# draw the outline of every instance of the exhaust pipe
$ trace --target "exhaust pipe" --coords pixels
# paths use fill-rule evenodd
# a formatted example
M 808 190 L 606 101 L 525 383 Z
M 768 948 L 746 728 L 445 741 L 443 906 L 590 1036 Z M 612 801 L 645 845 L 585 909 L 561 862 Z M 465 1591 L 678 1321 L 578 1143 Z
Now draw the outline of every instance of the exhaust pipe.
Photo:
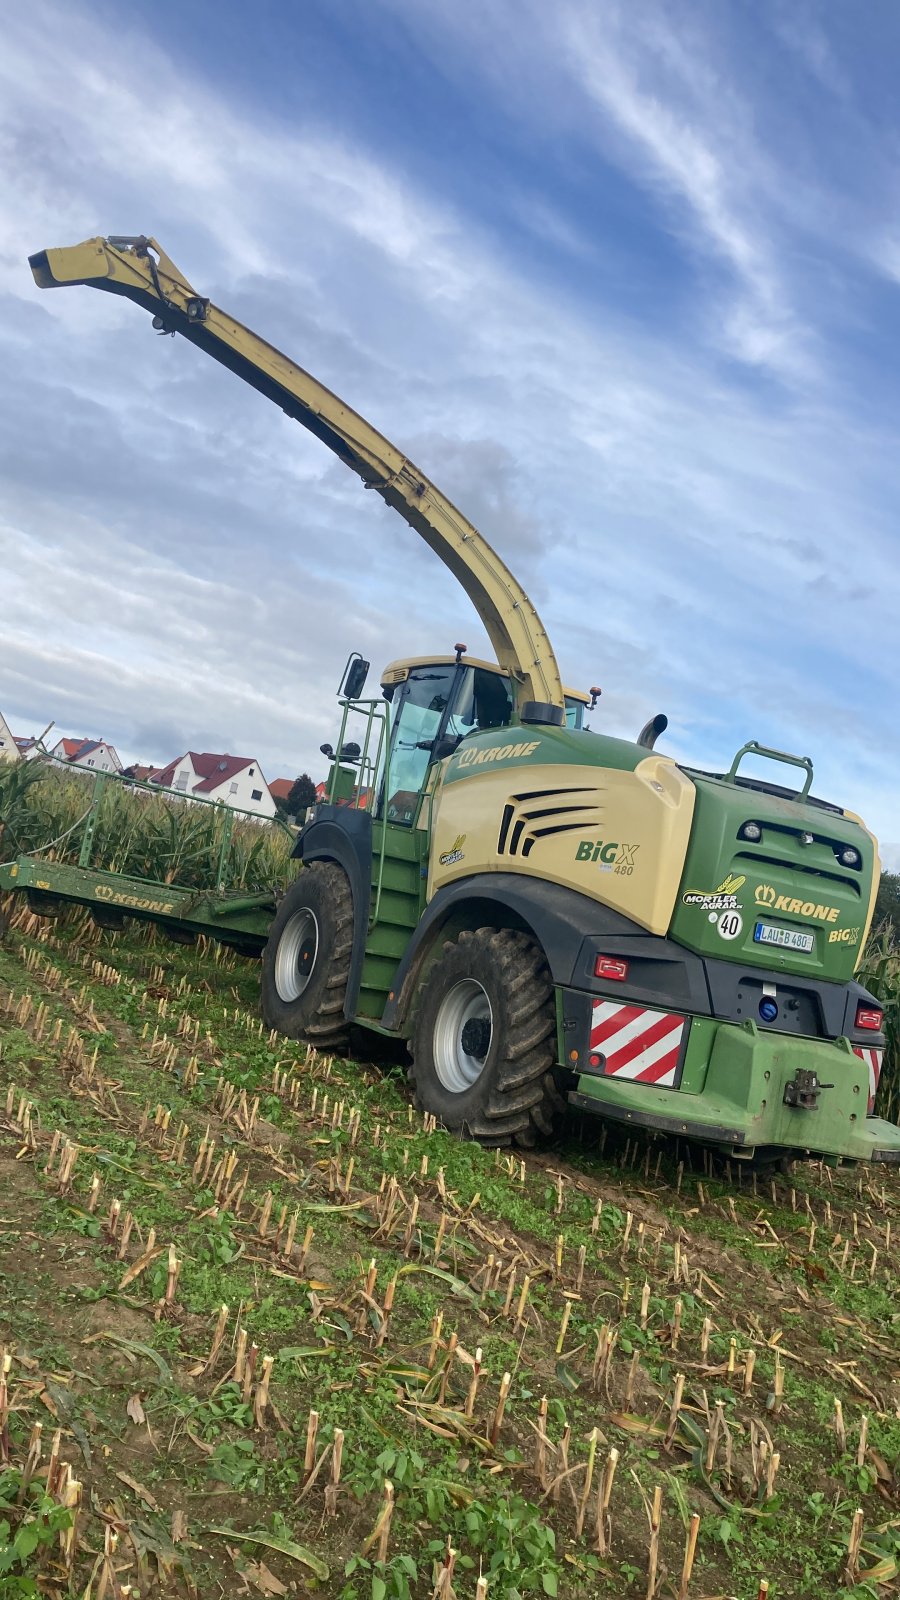
M 662 713 L 658 713 L 644 725 L 637 739 L 638 745 L 648 749 L 653 749 L 657 739 L 666 729 L 668 725 L 668 717 Z

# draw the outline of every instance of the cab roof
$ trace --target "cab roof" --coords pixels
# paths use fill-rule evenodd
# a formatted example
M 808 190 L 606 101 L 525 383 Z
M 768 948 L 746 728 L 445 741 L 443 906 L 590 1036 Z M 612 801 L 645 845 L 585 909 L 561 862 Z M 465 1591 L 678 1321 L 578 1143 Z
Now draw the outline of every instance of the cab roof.
M 383 688 L 393 686 L 405 680 L 411 670 L 421 667 L 432 666 L 455 665 L 458 657 L 454 654 L 411 658 L 405 658 L 393 661 L 382 670 L 380 682 Z M 509 677 L 508 671 L 502 668 L 496 663 L 466 655 L 463 659 L 463 665 L 475 667 L 505 677 Z M 563 691 L 566 698 L 588 705 L 590 697 L 586 692 L 564 686 Z

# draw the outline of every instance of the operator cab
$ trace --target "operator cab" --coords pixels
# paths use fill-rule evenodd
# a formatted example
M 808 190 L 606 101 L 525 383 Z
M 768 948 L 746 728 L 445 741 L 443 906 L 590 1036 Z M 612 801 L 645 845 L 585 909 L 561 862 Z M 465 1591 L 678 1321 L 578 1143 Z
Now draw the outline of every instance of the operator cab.
M 513 687 L 508 673 L 494 663 L 474 659 L 463 660 L 464 647 L 459 646 L 455 656 L 410 659 L 391 663 L 381 675 L 383 697 L 391 703 L 390 757 L 386 804 L 382 786 L 377 811 L 389 821 L 412 827 L 431 764 L 452 754 L 467 734 L 510 725 L 514 712 Z M 565 690 L 566 726 L 571 729 L 583 729 L 588 696 L 572 690 Z

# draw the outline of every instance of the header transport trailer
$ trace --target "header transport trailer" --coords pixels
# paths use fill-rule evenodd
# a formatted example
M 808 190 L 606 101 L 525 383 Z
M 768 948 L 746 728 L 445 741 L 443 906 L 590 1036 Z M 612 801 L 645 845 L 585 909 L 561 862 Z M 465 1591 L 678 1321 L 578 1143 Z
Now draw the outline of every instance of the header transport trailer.
M 317 380 L 200 294 L 152 239 L 113 237 L 34 255 L 29 263 L 40 287 L 83 284 L 132 299 L 150 314 L 158 332 L 182 335 L 308 428 L 406 520 L 458 579 L 482 620 L 497 660 L 468 662 L 464 651 L 394 664 L 383 673 L 380 696 L 363 698 L 368 663 L 351 659 L 341 687 L 342 726 L 331 760 L 328 800 L 309 813 L 294 850 L 306 868 L 279 900 L 264 947 L 261 978 L 263 1016 L 279 1032 L 339 1050 L 352 1023 L 408 1041 L 416 1101 L 449 1127 L 489 1143 L 533 1143 L 568 1103 L 604 1117 L 713 1144 L 733 1155 L 900 1161 L 900 1129 L 871 1115 L 884 1044 L 881 1007 L 853 978 L 872 917 L 879 867 L 876 842 L 853 812 L 813 797 L 811 761 L 749 743 L 724 773 L 699 772 L 654 749 L 666 718 L 656 717 L 633 742 L 586 730 L 578 702 L 568 703 L 552 646 L 530 597 L 481 534 L 405 456 Z M 768 757 L 778 781 L 741 773 L 745 755 Z M 338 804 L 352 786 L 365 803 Z
M 0 864 L 0 893 L 22 894 L 35 915 L 53 918 L 68 904 L 86 905 L 98 926 L 114 931 L 123 929 L 127 919 L 154 922 L 176 943 L 192 943 L 201 932 L 248 956 L 258 956 L 264 948 L 277 901 L 274 890 L 266 887 L 228 888 L 229 883 L 246 871 L 246 850 L 241 862 L 240 837 L 234 826 L 243 821 L 259 829 L 260 816 L 208 799 L 137 780 L 101 772 L 78 774 L 76 781 L 85 784 L 86 810 L 65 833 L 30 852 L 24 851 Z M 104 855 L 116 856 L 122 839 L 108 840 L 109 820 L 106 802 L 116 803 L 116 790 L 125 784 L 133 799 L 136 830 L 140 827 L 142 801 L 154 809 L 156 821 L 167 804 L 174 810 L 168 814 L 173 826 L 179 810 L 187 806 L 203 833 L 201 862 L 192 848 L 189 868 L 182 878 L 196 877 L 198 865 L 208 889 L 178 879 L 179 847 L 175 830 L 168 850 L 163 846 L 159 869 L 166 877 L 149 878 L 106 868 Z M 282 857 L 288 859 L 295 833 L 278 818 L 267 825 L 283 834 Z M 3 784 L 0 780 L 0 837 L 7 848 L 10 836 L 3 826 Z M 43 749 L 33 760 L 59 771 Z

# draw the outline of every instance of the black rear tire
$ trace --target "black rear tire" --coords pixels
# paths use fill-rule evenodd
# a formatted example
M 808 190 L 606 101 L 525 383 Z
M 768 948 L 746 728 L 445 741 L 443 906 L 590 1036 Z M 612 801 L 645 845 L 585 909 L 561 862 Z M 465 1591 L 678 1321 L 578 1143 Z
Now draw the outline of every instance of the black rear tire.
M 757 1149 L 754 1155 L 748 1162 L 740 1164 L 758 1175 L 771 1176 L 780 1175 L 788 1178 L 793 1170 L 797 1158 L 781 1148 L 775 1149 L 764 1147 Z
M 419 1108 L 436 1116 L 449 1129 L 489 1145 L 516 1144 L 529 1147 L 552 1132 L 554 1119 L 565 1107 L 556 1083 L 556 1020 L 552 979 L 542 950 L 528 934 L 516 930 L 484 928 L 464 932 L 445 946 L 426 977 L 413 1027 L 410 1076 Z
M 51 893 L 34 888 L 27 888 L 26 893 L 26 901 L 31 912 L 39 917 L 47 919 L 55 919 L 61 916 L 64 902 L 59 898 Z
M 353 904 L 349 881 L 343 869 L 333 862 L 311 862 L 287 892 L 276 913 L 262 957 L 261 984 L 262 1015 L 267 1026 L 284 1035 L 329 1050 L 345 1048 L 350 1030 L 344 1012 L 353 941 Z
M 115 907 L 100 904 L 96 904 L 91 907 L 90 913 L 95 926 L 101 929 L 109 931 L 124 931 L 126 920 L 124 912 Z

